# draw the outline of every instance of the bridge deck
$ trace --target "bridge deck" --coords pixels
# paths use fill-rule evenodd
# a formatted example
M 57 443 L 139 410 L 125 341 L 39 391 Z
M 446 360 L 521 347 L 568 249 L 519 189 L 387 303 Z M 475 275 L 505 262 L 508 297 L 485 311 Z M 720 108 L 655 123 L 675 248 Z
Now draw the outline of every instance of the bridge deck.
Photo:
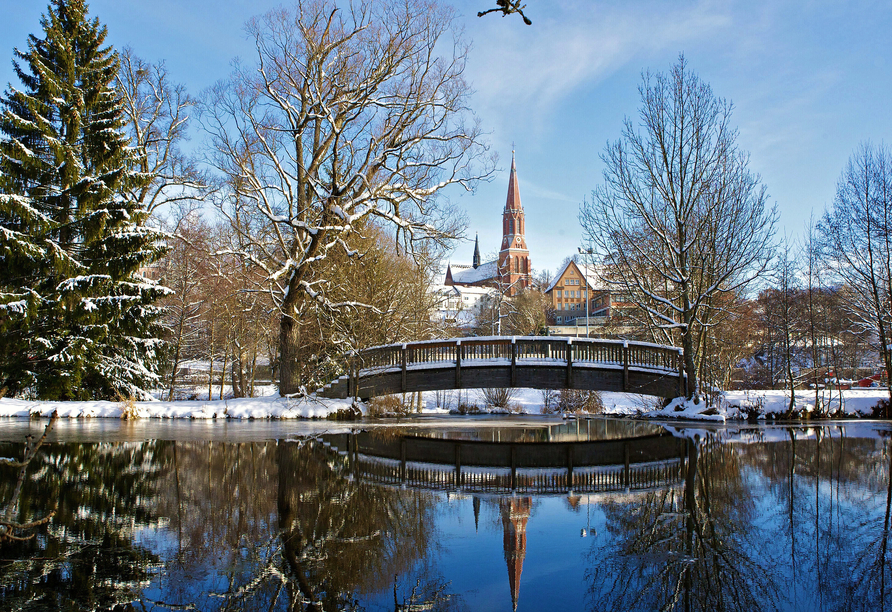
M 681 356 L 677 348 L 646 343 L 570 338 L 516 337 L 468 338 L 390 345 L 364 350 L 352 356 L 347 367 L 348 373 L 323 388 L 319 393 L 325 397 L 359 397 L 363 399 L 384 394 L 446 389 L 512 387 L 625 391 L 672 397 L 685 394 L 685 378 Z

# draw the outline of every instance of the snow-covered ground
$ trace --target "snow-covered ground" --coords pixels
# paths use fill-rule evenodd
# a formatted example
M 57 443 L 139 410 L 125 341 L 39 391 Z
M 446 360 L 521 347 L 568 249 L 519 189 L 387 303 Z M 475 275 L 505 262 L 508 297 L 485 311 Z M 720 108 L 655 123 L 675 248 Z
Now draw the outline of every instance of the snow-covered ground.
M 76 402 L 46 402 L 0 398 L 0 417 L 47 417 L 56 409 L 61 417 L 73 418 L 96 417 L 119 418 L 240 419 L 270 419 L 324 418 L 338 411 L 349 410 L 350 400 L 332 400 L 315 397 L 292 399 L 278 397 L 273 387 L 259 388 L 261 397 L 213 400 L 126 402 L 100 401 Z M 677 401 L 660 410 L 657 398 L 628 393 L 601 392 L 605 413 L 610 415 L 711 420 L 718 421 L 745 419 L 753 410 L 763 419 L 766 415 L 786 413 L 790 395 L 783 391 L 733 391 L 725 393 L 721 401 L 705 414 L 706 405 Z M 421 414 L 445 414 L 457 411 L 461 405 L 464 412 L 497 412 L 520 414 L 543 414 L 544 398 L 542 390 L 515 388 L 507 409 L 488 407 L 482 390 L 423 392 Z M 873 406 L 888 396 L 888 390 L 875 388 L 845 391 L 823 392 L 824 411 L 855 416 L 869 415 Z M 807 412 L 814 411 L 815 391 L 796 391 L 796 410 Z M 369 406 L 362 405 L 362 413 L 369 414 Z

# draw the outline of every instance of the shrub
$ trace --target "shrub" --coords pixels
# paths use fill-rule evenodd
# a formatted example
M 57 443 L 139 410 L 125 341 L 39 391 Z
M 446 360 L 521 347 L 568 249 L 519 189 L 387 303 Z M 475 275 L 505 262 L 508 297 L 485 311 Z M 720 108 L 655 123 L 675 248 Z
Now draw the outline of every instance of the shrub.
M 598 414 L 603 412 L 604 407 L 600 392 L 596 391 L 592 391 L 569 389 L 563 389 L 559 392 L 558 405 L 561 412 L 584 413 Z
M 450 411 L 461 415 L 474 414 L 478 414 L 481 412 L 479 407 L 475 404 L 471 404 L 463 402 L 459 402 L 457 408 Z
M 887 398 L 879 401 L 876 405 L 871 408 L 871 417 L 879 419 L 888 419 L 892 413 L 892 406 Z
M 510 388 L 484 388 L 483 391 L 484 400 L 488 406 L 503 408 L 509 408 L 510 401 L 514 394 L 514 389 Z
M 413 402 L 405 396 L 397 395 L 383 395 L 371 399 L 369 403 L 368 416 L 375 417 L 408 416 L 413 410 Z
M 559 392 L 552 389 L 542 389 L 541 393 L 543 405 L 542 408 L 542 414 L 552 414 L 557 411 L 559 403 Z

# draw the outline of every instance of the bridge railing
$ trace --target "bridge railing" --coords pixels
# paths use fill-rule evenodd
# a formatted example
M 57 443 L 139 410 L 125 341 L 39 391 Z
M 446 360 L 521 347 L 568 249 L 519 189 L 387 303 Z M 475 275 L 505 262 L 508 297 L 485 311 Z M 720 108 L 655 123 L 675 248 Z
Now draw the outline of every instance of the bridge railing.
M 675 348 L 646 343 L 573 338 L 511 337 L 493 338 L 468 338 L 389 345 L 371 348 L 359 352 L 356 365 L 362 370 L 370 369 L 375 370 L 399 367 L 404 368 L 419 364 L 456 364 L 476 361 L 497 360 L 526 361 L 536 360 L 560 362 L 616 364 L 631 367 L 658 368 L 677 372 L 680 366 L 679 350 Z

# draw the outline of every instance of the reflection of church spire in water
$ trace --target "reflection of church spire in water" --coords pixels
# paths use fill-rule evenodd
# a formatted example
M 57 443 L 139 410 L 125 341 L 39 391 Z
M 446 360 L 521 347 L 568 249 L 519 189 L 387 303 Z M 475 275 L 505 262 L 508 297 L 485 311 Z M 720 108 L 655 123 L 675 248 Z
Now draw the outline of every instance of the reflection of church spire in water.
M 475 524 L 475 532 L 479 532 L 479 516 L 480 512 L 481 502 L 480 498 L 474 495 L 473 500 L 473 509 Z
M 507 565 L 512 602 L 512 609 L 516 611 L 518 602 L 520 581 L 526 549 L 526 529 L 531 507 L 531 497 L 506 498 L 499 501 L 503 528 L 503 539 L 505 560 Z

